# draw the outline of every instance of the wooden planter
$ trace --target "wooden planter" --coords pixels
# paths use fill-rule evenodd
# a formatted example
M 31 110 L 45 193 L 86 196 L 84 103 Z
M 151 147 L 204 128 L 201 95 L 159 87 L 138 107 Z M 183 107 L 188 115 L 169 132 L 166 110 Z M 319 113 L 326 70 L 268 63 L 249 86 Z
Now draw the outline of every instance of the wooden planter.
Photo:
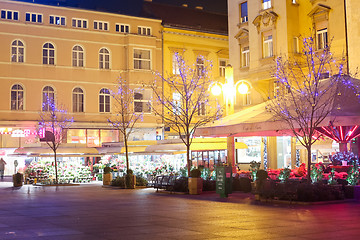
M 203 183 L 203 179 L 201 178 L 195 178 L 189 177 L 188 180 L 188 184 L 189 194 L 194 195 L 200 194 L 202 193 Z
M 112 173 L 104 173 L 103 176 L 103 185 L 111 185 L 112 177 Z

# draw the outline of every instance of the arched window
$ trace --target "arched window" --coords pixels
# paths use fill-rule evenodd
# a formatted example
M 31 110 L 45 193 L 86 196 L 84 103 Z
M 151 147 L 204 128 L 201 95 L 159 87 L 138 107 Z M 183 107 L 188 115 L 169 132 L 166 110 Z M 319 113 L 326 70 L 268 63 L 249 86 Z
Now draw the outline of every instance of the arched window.
M 84 97 L 83 90 L 80 88 L 75 88 L 73 91 L 73 112 L 84 112 Z
M 103 49 L 100 49 L 99 54 L 99 68 L 102 69 L 110 69 L 110 55 L 109 51 L 105 48 L 101 48 Z
M 24 100 L 24 91 L 22 86 L 18 84 L 16 84 L 12 86 L 11 91 L 11 110 L 23 110 Z
M 99 97 L 99 112 L 110 112 L 110 91 L 108 89 L 104 88 L 100 90 Z
M 53 45 L 54 44 L 49 43 L 45 43 L 43 46 L 43 64 L 52 65 L 56 64 L 55 63 L 55 49 Z
M 84 67 L 84 52 L 82 47 L 77 45 L 78 46 L 74 46 L 72 50 L 72 62 L 74 67 Z
M 24 62 L 24 44 L 19 40 L 14 40 L 11 45 L 11 61 L 14 62 Z
M 50 104 L 51 105 L 55 103 L 55 93 L 54 89 L 50 86 L 45 86 L 43 89 L 42 93 L 43 97 L 42 102 L 42 110 L 45 111 L 49 111 L 51 108 Z

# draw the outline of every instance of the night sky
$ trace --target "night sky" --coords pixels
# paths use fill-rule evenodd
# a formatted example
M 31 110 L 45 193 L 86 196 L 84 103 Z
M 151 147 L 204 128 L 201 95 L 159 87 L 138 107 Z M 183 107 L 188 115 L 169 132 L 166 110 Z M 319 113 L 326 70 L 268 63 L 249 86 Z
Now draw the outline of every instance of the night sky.
M 123 14 L 137 16 L 139 15 L 143 1 L 144 0 L 19 0 L 17 1 L 32 2 L 43 4 L 54 5 L 74 7 L 101 11 L 118 13 Z M 152 0 L 155 2 L 167 4 L 180 6 L 187 3 L 189 8 L 195 8 L 195 6 L 202 6 L 205 11 L 227 14 L 227 0 Z

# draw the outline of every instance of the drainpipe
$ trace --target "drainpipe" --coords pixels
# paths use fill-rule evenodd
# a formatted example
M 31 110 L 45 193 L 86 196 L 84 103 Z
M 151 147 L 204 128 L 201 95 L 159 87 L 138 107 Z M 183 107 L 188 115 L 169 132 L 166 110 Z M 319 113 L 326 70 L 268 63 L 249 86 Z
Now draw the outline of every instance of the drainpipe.
M 348 43 L 348 39 L 347 22 L 347 11 L 346 0 L 344 0 L 344 13 L 345 23 L 344 21 L 345 27 L 345 32 L 346 48 L 346 65 L 347 67 L 346 74 L 349 75 L 349 62 L 348 49 L 349 51 L 348 46 L 349 48 Z

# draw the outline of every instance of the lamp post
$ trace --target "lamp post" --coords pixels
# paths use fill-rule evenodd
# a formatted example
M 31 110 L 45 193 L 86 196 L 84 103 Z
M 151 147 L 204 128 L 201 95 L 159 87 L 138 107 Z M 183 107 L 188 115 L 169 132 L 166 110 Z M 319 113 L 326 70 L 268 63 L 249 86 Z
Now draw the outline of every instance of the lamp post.
M 215 83 L 210 89 L 213 95 L 218 96 L 222 93 L 224 98 L 225 104 L 225 116 L 229 115 L 234 114 L 234 108 L 236 99 L 236 95 L 237 91 L 242 95 L 244 95 L 248 93 L 250 89 L 250 83 L 244 80 L 240 80 L 236 82 L 234 82 L 233 74 L 233 70 L 232 65 L 228 64 L 225 69 L 225 83 L 223 84 L 219 82 Z M 233 168 L 233 173 L 237 172 L 235 165 L 235 141 L 234 136 L 231 135 L 227 137 L 227 163 Z

